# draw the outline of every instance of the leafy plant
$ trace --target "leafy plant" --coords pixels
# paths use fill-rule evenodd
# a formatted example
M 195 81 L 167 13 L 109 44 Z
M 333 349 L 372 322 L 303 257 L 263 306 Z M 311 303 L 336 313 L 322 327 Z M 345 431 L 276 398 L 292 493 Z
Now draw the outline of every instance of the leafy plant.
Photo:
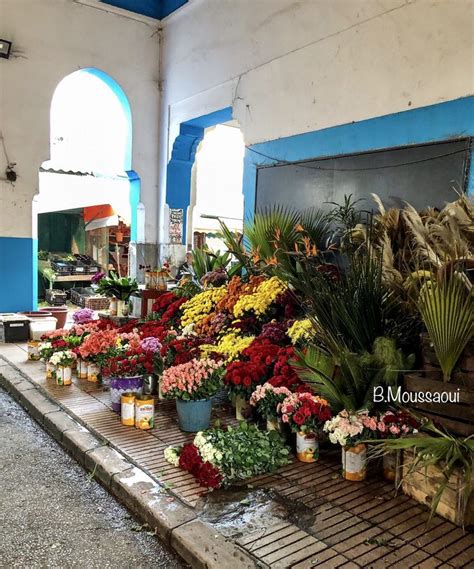
M 208 443 L 222 453 L 222 458 L 217 465 L 224 479 L 225 484 L 250 478 L 259 474 L 273 472 L 289 462 L 288 458 L 289 450 L 284 444 L 280 435 L 274 431 L 268 432 L 260 431 L 256 426 L 243 423 L 236 427 L 229 426 L 227 430 L 215 429 L 204 431 L 203 435 Z
M 426 476 L 429 467 L 439 468 L 441 477 L 431 503 L 431 512 L 430 519 L 435 514 L 441 498 L 449 484 L 451 476 L 459 469 L 463 479 L 464 491 L 462 497 L 461 512 L 464 513 L 473 489 L 471 480 L 474 474 L 474 440 L 473 436 L 462 439 L 438 429 L 432 422 L 428 422 L 422 429 L 428 433 L 406 438 L 391 439 L 383 441 L 383 451 L 412 450 L 414 455 L 405 475 L 407 476 L 423 467 Z
M 310 346 L 303 352 L 298 352 L 297 367 L 297 372 L 300 378 L 308 384 L 318 394 L 328 400 L 333 411 L 338 412 L 344 409 L 353 412 L 374 407 L 373 394 L 374 386 L 397 385 L 401 371 L 409 369 L 413 366 L 414 356 L 405 357 L 400 349 L 397 350 L 395 340 L 386 338 L 378 338 L 374 341 L 372 353 L 366 352 L 361 354 L 351 353 L 345 348 L 338 353 L 338 365 L 335 365 L 333 358 L 314 346 Z
M 453 271 L 450 275 L 446 270 L 440 274 L 430 273 L 430 278 L 424 278 L 418 297 L 417 305 L 443 372 L 443 381 L 449 381 L 454 367 L 462 352 L 473 336 L 474 328 L 473 289 L 463 272 Z
M 193 269 L 198 280 L 200 281 L 204 275 L 217 269 L 226 269 L 229 265 L 231 261 L 231 254 L 228 252 L 222 253 L 219 251 L 214 252 L 207 248 L 195 249 L 193 252 Z
M 138 285 L 135 279 L 128 277 L 119 277 L 115 272 L 111 272 L 109 277 L 106 277 L 100 280 L 97 286 L 97 293 L 110 297 L 114 297 L 120 300 L 127 301 L 133 293 L 138 290 Z

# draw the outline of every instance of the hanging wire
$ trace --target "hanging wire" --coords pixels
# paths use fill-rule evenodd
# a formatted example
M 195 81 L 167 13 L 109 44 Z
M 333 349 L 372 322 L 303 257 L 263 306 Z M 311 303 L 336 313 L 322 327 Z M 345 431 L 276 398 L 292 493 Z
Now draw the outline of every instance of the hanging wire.
M 435 156 L 396 164 L 357 168 L 338 168 L 334 167 L 330 168 L 326 168 L 317 166 L 310 166 L 300 162 L 294 162 L 276 158 L 265 154 L 254 149 L 249 146 L 245 146 L 249 151 L 270 160 L 271 160 L 277 163 L 267 166 L 292 165 L 298 167 L 310 169 L 314 170 L 350 172 L 378 170 L 401 167 L 427 162 L 459 154 L 468 152 L 469 148 L 466 148 Z M 314 159 L 317 160 L 335 160 L 340 158 L 329 157 L 329 158 Z M 361 156 L 364 154 L 360 154 L 357 156 Z M 345 156 L 340 157 L 345 159 Z

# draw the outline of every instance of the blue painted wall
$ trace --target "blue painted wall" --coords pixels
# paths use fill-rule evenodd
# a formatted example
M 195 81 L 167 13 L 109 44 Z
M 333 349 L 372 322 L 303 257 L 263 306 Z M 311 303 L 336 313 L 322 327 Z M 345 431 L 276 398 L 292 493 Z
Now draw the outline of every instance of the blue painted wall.
M 169 207 L 183 210 L 183 225 L 182 244 L 186 242 L 187 221 L 186 216 L 187 209 L 190 204 L 191 180 L 191 174 L 197 148 L 204 135 L 205 129 L 232 120 L 232 107 L 228 107 L 187 121 L 180 124 L 180 132 L 173 145 L 172 156 L 167 168 L 166 202 Z
M 182 6 L 187 3 L 188 0 L 102 0 L 102 2 L 137 13 L 157 19 L 162 19 Z
M 36 309 L 37 305 L 38 274 L 37 251 L 37 241 L 30 238 L 0 237 L 0 312 L 15 312 Z
M 257 176 L 257 167 L 286 161 L 290 162 L 397 147 L 474 136 L 474 95 L 465 98 L 348 124 L 256 144 L 247 148 L 244 161 L 243 188 L 246 218 L 251 217 L 255 210 L 255 195 Z M 474 193 L 474 167 L 471 166 L 468 188 L 469 193 Z

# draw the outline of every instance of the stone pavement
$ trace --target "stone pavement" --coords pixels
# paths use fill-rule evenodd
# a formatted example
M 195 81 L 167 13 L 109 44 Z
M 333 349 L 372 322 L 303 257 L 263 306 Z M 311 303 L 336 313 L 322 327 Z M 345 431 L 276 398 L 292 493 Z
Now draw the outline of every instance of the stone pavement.
M 393 487 L 381 479 L 378 472 L 370 472 L 367 481 L 360 483 L 344 481 L 340 476 L 339 452 L 332 448 L 323 451 L 317 464 L 291 463 L 275 474 L 260 476 L 235 489 L 206 493 L 195 482 L 192 476 L 170 465 L 164 460 L 163 451 L 169 444 L 179 444 L 193 439 L 179 430 L 172 401 L 157 404 L 155 428 L 149 432 L 121 426 L 119 417 L 110 409 L 108 392 L 85 381 L 75 380 L 73 386 L 61 387 L 44 378 L 44 365 L 26 361 L 26 347 L 2 344 L 0 354 L 16 367 L 16 372 L 9 366 L 0 367 L 0 374 L 11 383 L 19 371 L 29 377 L 33 384 L 22 384 L 23 379 L 16 377 L 17 396 L 32 414 L 71 452 L 132 510 L 138 511 L 183 558 L 196 567 L 228 566 L 233 568 L 255 566 L 277 568 L 343 567 L 348 568 L 366 567 L 441 568 L 468 567 L 474 556 L 474 536 L 436 516 L 427 530 L 428 510 L 402 494 L 395 497 Z M 235 422 L 230 409 L 220 405 L 214 412 L 223 424 Z M 144 485 L 143 493 L 154 492 L 153 504 L 135 491 L 138 482 Z M 89 432 L 73 429 L 63 411 Z M 33 390 L 26 398 L 21 389 Z M 111 447 L 117 451 L 113 456 Z
M 2 490 L 0 505 L 0 567 L 32 569 L 46 567 L 118 569 L 132 567 L 178 569 L 184 565 L 166 548 L 122 506 L 94 480 L 47 434 L 27 414 L 10 396 L 0 389 L 0 486 Z

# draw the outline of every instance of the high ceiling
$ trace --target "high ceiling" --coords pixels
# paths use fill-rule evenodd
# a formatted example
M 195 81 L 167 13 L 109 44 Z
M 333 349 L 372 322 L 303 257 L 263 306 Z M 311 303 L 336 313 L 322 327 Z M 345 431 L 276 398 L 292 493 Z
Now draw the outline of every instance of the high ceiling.
M 188 0 L 101 0 L 102 2 L 140 14 L 161 20 L 188 2 Z

